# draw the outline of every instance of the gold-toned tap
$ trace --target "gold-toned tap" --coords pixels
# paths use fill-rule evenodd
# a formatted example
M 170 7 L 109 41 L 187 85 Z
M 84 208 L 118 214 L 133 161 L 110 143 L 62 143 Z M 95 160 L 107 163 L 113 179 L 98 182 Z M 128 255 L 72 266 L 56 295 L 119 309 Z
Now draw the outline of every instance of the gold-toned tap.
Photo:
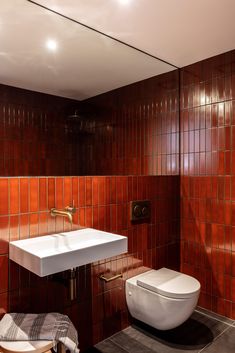
M 73 218 L 73 214 L 76 212 L 76 208 L 73 206 L 68 206 L 63 210 L 59 210 L 55 208 L 51 208 L 50 212 L 51 216 L 55 217 L 56 216 L 60 216 L 67 217 L 72 225 Z

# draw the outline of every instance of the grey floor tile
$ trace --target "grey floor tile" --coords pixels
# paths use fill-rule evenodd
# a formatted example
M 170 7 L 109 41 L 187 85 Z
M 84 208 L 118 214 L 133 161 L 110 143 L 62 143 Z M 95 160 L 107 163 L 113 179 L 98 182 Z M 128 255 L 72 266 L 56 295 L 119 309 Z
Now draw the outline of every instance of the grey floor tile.
M 199 309 L 192 314 L 191 318 L 177 328 L 166 331 L 159 331 L 140 322 L 136 323 L 106 340 L 99 343 L 93 348 L 96 350 L 88 353 L 184 353 L 188 352 L 193 353 L 203 352 L 208 353 L 235 353 L 235 326 L 230 325 L 235 321 L 225 318 L 221 319 L 216 313 L 214 318 L 206 312 L 203 312 Z
M 234 353 L 235 351 L 235 327 L 231 327 L 222 334 L 209 346 L 202 350 L 202 353 Z
M 148 347 L 145 343 L 144 339 L 140 340 L 138 340 L 132 337 L 126 332 L 123 331 L 112 337 L 110 339 L 115 343 L 121 346 L 129 353 L 152 353 L 157 351 L 152 351 L 151 345 Z M 162 352 L 159 350 L 159 351 L 156 352 Z
M 94 353 L 127 353 L 126 350 L 125 350 L 117 345 L 109 339 L 103 340 L 105 341 L 100 342 L 94 347 L 95 349 Z
M 186 346 L 164 341 L 159 339 L 155 336 L 150 336 L 138 331 L 132 326 L 128 331 L 119 336 L 112 338 L 115 342 L 119 342 L 119 344 L 124 344 L 125 349 L 131 353 L 139 352 L 138 353 L 142 352 L 147 353 L 148 352 L 155 353 L 180 353 L 187 352 L 196 353 L 201 349 L 196 349 L 192 347 Z M 126 338 L 123 336 L 126 335 Z
M 203 315 L 199 312 L 195 312 L 190 319 L 180 326 L 178 328 L 166 331 L 162 331 L 156 330 L 144 324 L 139 322 L 118 333 L 110 338 L 114 342 L 121 346 L 130 353 L 141 352 L 169 353 L 178 352 L 176 353 L 187 352 L 195 353 L 200 351 L 209 344 L 219 335 L 225 330 L 229 328 L 228 324 L 223 323 L 210 317 Z M 145 350 L 142 349 L 144 345 Z
M 203 314 L 204 315 L 206 315 L 223 322 L 231 325 L 235 323 L 235 320 L 233 320 L 224 316 L 222 316 L 220 315 L 205 309 L 200 307 L 198 307 L 197 306 L 196 311 Z

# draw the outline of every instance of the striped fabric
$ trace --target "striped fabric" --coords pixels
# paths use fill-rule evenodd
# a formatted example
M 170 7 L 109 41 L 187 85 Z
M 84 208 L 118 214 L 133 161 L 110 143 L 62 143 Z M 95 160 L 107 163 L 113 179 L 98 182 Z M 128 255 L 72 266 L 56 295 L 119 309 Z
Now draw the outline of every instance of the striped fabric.
M 9 313 L 4 315 L 4 316 L 0 322 L 0 341 L 32 341 L 45 340 L 54 341 L 56 346 L 56 342 L 61 342 L 68 350 L 75 353 L 79 353 L 78 344 L 78 340 L 77 331 L 68 317 L 59 313 L 31 314 L 17 313 Z

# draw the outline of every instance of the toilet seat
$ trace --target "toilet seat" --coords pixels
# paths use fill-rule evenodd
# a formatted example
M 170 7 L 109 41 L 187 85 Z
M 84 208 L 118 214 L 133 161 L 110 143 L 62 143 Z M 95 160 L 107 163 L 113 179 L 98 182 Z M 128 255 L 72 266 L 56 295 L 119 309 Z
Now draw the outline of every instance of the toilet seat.
M 155 292 L 166 297 L 179 299 L 183 299 L 190 298 L 196 294 L 200 292 L 200 283 L 194 278 L 188 275 L 184 274 L 166 268 L 162 268 L 158 270 L 151 270 L 145 273 L 138 277 L 137 282 L 137 286 L 144 288 L 150 291 Z

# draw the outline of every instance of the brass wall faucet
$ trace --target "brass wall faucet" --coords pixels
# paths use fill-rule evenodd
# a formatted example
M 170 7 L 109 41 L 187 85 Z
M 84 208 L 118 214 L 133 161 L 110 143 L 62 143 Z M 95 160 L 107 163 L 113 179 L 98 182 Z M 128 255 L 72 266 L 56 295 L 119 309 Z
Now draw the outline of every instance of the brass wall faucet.
M 73 206 L 68 206 L 63 210 L 59 210 L 55 208 L 51 208 L 50 212 L 51 216 L 55 217 L 56 216 L 60 216 L 67 217 L 72 225 L 73 218 L 73 214 L 76 212 L 76 208 Z

